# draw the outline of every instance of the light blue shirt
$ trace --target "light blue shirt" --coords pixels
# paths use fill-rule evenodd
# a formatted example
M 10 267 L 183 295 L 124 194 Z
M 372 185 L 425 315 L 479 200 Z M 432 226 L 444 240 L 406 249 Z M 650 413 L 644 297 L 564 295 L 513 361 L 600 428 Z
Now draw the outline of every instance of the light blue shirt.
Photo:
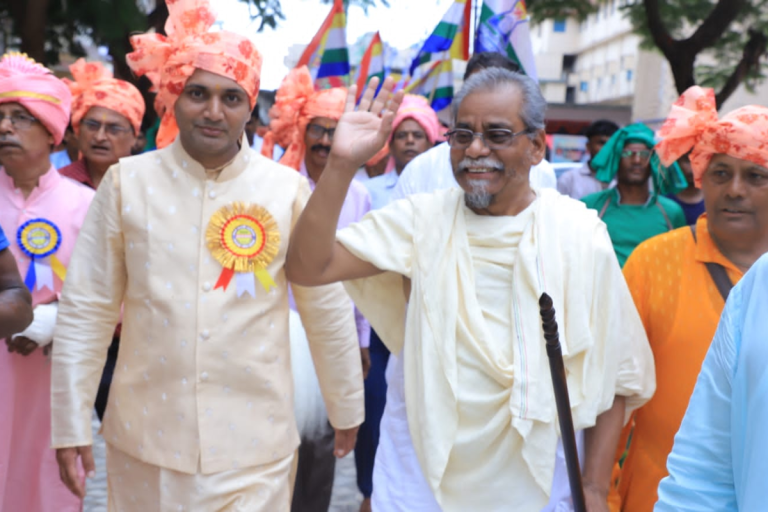
M 768 437 L 765 432 L 768 421 L 768 310 L 768 253 L 758 260 L 730 294 L 714 339 L 705 360 L 667 465 L 670 474 L 660 484 L 655 512 L 698 512 L 727 511 L 760 512 L 768 510 Z
M 394 189 L 397 184 L 399 175 L 393 170 L 393 171 L 381 175 L 364 182 L 364 184 L 368 190 L 371 198 L 371 209 L 374 210 L 382 208 L 391 202 Z
M 72 163 L 69 157 L 67 150 L 66 149 L 57 152 L 51 153 L 49 159 L 51 163 L 57 170 L 69 165 Z

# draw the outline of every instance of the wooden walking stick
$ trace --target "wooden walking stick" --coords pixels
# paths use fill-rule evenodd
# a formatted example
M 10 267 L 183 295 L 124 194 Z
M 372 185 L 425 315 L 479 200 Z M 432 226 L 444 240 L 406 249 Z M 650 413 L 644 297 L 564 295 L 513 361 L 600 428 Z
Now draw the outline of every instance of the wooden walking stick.
M 552 298 L 544 292 L 539 299 L 540 312 L 543 324 L 543 328 L 557 408 L 559 422 L 574 510 L 576 512 L 586 512 L 586 508 L 572 415 L 561 346 L 559 340 L 558 326 L 555 317 L 555 313 Z

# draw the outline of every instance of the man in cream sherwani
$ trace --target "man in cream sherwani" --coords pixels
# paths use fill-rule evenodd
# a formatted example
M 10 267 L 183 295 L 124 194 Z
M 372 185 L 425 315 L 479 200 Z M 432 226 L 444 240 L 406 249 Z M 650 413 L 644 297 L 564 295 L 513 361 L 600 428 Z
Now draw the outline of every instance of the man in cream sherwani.
M 305 286 L 345 281 L 354 301 L 394 354 L 403 349 L 407 414 L 412 444 L 399 447 L 404 463 L 419 472 L 395 479 L 386 488 L 387 501 L 377 501 L 378 483 L 373 494 L 373 508 L 388 511 L 455 512 L 468 510 L 534 512 L 546 507 L 554 476 L 558 436 L 557 417 L 538 307 L 538 297 L 545 291 L 553 297 L 558 312 L 575 428 L 585 430 L 584 484 L 589 512 L 605 511 L 616 443 L 628 414 L 650 398 L 655 388 L 653 361 L 646 337 L 611 246 L 604 224 L 582 205 L 555 192 L 530 188 L 528 169 L 542 159 L 545 150 L 544 121 L 545 102 L 535 81 L 504 69 L 487 69 L 470 78 L 454 102 L 454 127 L 449 133 L 453 170 L 461 188 L 414 196 L 376 211 L 336 234 L 335 223 L 347 188 L 358 167 L 380 149 L 387 137 L 401 93 L 389 99 L 392 82 L 385 83 L 377 100 L 371 101 L 376 84 L 372 82 L 356 112 L 354 88 L 339 124 L 328 166 L 295 227 L 286 265 L 289 279 Z
M 311 192 L 305 177 L 258 154 L 249 147 L 243 134 L 258 94 L 261 56 L 245 36 L 207 30 L 216 18 L 203 0 L 169 1 L 168 37 L 136 36 L 127 61 L 138 74 L 150 73 L 159 91 L 156 104 L 162 117 L 157 151 L 121 160 L 105 174 L 78 241 L 61 301 L 54 345 L 52 389 L 53 441 L 63 479 L 72 492 L 82 496 L 85 490 L 76 470 L 79 457 L 88 473 L 93 471 L 91 452 L 91 411 L 113 330 L 124 304 L 121 345 L 103 425 L 106 446 L 109 511 L 225 511 L 277 512 L 290 510 L 290 477 L 299 440 L 294 419 L 288 324 L 288 287 L 283 268 L 290 233 Z M 340 284 L 316 289 L 293 287 L 296 304 L 305 326 L 329 418 L 336 431 L 336 456 L 350 452 L 364 417 L 362 372 L 351 302 Z

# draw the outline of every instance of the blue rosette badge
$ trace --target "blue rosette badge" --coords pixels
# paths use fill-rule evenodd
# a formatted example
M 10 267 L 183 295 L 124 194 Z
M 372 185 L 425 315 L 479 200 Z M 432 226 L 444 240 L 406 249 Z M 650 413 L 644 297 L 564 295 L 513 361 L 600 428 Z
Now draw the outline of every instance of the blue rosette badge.
M 60 229 L 51 221 L 42 218 L 38 218 L 27 221 L 18 228 L 17 235 L 17 242 L 23 253 L 28 256 L 31 260 L 25 279 L 26 286 L 32 291 L 36 289 L 40 290 L 47 287 L 54 292 L 54 273 L 62 282 L 66 276 L 66 268 L 55 255 L 61 244 L 62 238 Z

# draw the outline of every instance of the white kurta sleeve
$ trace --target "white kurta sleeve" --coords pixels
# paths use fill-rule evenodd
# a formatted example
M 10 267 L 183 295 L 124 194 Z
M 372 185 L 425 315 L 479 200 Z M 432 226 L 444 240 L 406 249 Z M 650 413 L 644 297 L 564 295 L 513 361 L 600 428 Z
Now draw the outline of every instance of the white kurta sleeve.
M 330 422 L 336 429 L 349 429 L 360 425 L 364 420 L 364 390 L 357 329 L 352 304 L 349 297 L 340 283 L 311 288 L 292 285 L 295 303 L 307 336 L 316 372 Z M 310 193 L 307 181 L 302 179 L 294 208 L 294 222 L 297 220 L 307 201 Z
M 74 249 L 60 301 L 56 326 L 54 333 L 52 373 L 52 444 L 54 448 L 88 445 L 92 443 L 91 422 L 94 403 L 107 354 L 119 316 L 127 279 L 123 236 L 121 226 L 121 205 L 118 166 L 113 166 L 107 173 L 89 209 Z

